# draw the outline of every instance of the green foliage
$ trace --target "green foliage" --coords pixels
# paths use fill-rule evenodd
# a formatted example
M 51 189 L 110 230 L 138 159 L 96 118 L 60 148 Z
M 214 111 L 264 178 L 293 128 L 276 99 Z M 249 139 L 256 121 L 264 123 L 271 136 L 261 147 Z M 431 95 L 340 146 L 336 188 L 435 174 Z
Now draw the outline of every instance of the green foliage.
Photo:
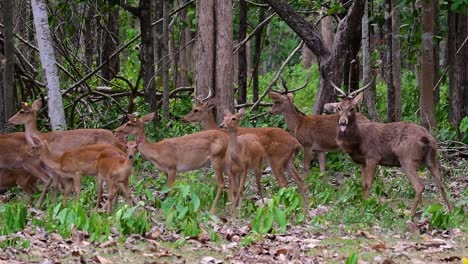
M 428 207 L 423 213 L 422 218 L 429 218 L 429 223 L 431 228 L 446 229 L 452 228 L 460 225 L 465 220 L 466 216 L 464 212 L 463 207 L 459 207 L 455 209 L 452 213 L 445 211 L 443 206 L 439 204 L 435 204 Z
M 259 234 L 264 234 L 274 232 L 284 233 L 289 219 L 295 219 L 295 222 L 301 223 L 304 219 L 304 216 L 302 212 L 302 199 L 295 188 L 282 188 L 273 198 L 268 200 L 266 204 L 263 204 L 257 208 L 252 220 L 252 230 Z M 278 226 L 278 230 L 273 230 L 273 225 L 276 222 Z
M 199 225 L 200 219 L 200 199 L 197 194 L 191 191 L 191 186 L 188 184 L 180 183 L 165 192 L 169 195 L 164 201 L 161 206 L 161 210 L 163 211 L 168 227 L 181 231 L 185 236 L 196 237 L 200 234 L 200 229 Z
M 148 214 L 146 210 L 141 209 L 139 208 L 145 204 L 141 200 L 136 206 L 130 207 L 126 205 L 117 211 L 115 216 L 115 220 L 118 225 L 120 232 L 125 235 L 134 234 L 134 233 L 138 234 L 142 234 L 149 229 L 150 225 L 148 221 Z
M 12 203 L 10 204 L 4 204 L 0 205 L 0 219 L 2 224 L 0 226 L 0 236 L 10 234 L 23 229 L 26 225 L 27 221 L 27 206 L 23 203 Z
M 464 117 L 461 121 L 459 128 L 461 134 L 463 138 L 462 139 L 463 142 L 467 144 L 468 144 L 468 117 Z
M 358 255 L 355 253 L 351 253 L 353 254 L 349 255 L 345 262 L 345 264 L 357 264 L 358 262 Z

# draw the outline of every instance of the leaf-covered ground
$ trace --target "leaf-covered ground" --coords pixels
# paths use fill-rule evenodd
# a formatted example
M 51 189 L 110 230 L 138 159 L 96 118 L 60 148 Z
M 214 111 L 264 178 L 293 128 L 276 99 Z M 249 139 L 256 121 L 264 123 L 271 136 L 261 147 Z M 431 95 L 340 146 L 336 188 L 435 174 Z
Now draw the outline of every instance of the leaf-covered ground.
M 465 213 L 468 203 L 468 165 L 466 159 L 452 158 L 443 162 L 444 181 L 457 208 L 455 213 L 450 214 L 438 205 L 443 203 L 437 188 L 424 169 L 420 174 L 425 183 L 426 189 L 420 209 L 419 219 L 413 222 L 409 215 L 413 193 L 410 185 L 399 169 L 379 169 L 370 200 L 362 201 L 358 168 L 340 154 L 329 157 L 329 172 L 324 174 L 314 171 L 307 179 L 310 193 L 303 210 L 289 210 L 295 203 L 284 203 L 284 198 L 293 200 L 298 195 L 294 188 L 289 188 L 290 192 L 279 191 L 273 177 L 268 173 L 264 176 L 263 183 L 269 199 L 263 202 L 274 201 L 287 217 L 286 231 L 282 233 L 281 222 L 274 220 L 264 235 L 257 233 L 264 225 L 258 221 L 268 221 L 269 215 L 259 219 L 259 207 L 265 206 L 255 193 L 255 184 L 248 185 L 242 207 L 236 218 L 230 217 L 224 196 L 214 216 L 208 213 L 215 186 L 211 169 L 179 176 L 179 191 L 163 190 L 164 180 L 154 178 L 155 173 L 145 161 L 140 164 L 133 180 L 134 200 L 140 202 L 134 211 L 123 206 L 123 200 L 119 201 L 118 209 L 111 216 L 100 212 L 98 220 L 82 225 L 78 214 L 66 221 L 65 208 L 84 208 L 84 214 L 89 215 L 94 205 L 89 203 L 94 197 L 94 180 L 85 181 L 83 194 L 78 204 L 62 207 L 49 200 L 42 209 L 27 208 L 26 227 L 13 233 L 0 236 L 0 263 L 227 263 L 426 263 L 462 263 L 468 256 L 468 226 Z M 89 225 L 108 225 L 109 233 L 97 238 L 91 233 L 97 230 Z M 10 204 L 23 203 L 27 197 L 14 190 Z M 144 232 L 136 235 L 138 228 L 130 225 L 144 226 Z M 60 228 L 62 223 L 70 226 L 69 233 Z M 176 209 L 185 203 L 189 204 L 189 209 Z M 193 219 L 196 223 L 196 230 L 189 225 Z M 138 221 L 144 212 L 145 223 Z M 194 231 L 198 236 L 185 235 Z

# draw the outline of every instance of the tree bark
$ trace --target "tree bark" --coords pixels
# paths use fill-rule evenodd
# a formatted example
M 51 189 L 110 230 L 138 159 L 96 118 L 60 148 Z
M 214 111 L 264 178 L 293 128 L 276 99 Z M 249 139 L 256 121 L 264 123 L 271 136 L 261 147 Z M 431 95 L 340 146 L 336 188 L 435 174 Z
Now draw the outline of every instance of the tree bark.
M 385 79 L 387 86 L 387 122 L 396 122 L 396 110 L 395 89 L 393 81 L 393 64 L 392 29 L 392 0 L 385 0 L 384 4 L 385 20 L 385 32 L 386 60 L 384 61 L 385 73 Z
M 457 22 L 459 14 L 454 12 L 449 9 L 448 12 L 448 20 L 447 51 L 448 54 L 447 57 L 449 84 L 449 119 L 452 124 L 453 125 L 458 128 L 463 115 L 463 110 L 460 106 L 463 98 L 461 86 L 459 86 L 458 66 L 458 62 L 456 54 L 457 50 Z M 449 1 L 449 7 L 451 2 Z
M 241 104 L 246 103 L 247 97 L 247 52 L 246 45 L 241 45 L 237 53 L 238 57 L 238 86 L 237 103 Z M 247 32 L 248 9 L 247 4 L 244 0 L 239 0 L 239 23 L 238 36 L 239 42 L 246 38 Z
M 402 98 L 401 75 L 401 58 L 400 35 L 400 9 L 398 0 L 391 0 L 392 8 L 391 20 L 392 36 L 392 44 L 391 42 L 392 50 L 392 77 L 394 93 L 393 94 L 393 110 L 392 121 L 400 121 L 402 117 Z
M 363 83 L 365 84 L 370 82 L 373 78 L 372 67 L 371 53 L 370 46 L 370 38 L 368 14 L 368 1 L 365 1 L 365 5 L 364 14 L 362 20 L 362 53 L 363 75 Z M 364 99 L 367 111 L 372 121 L 378 122 L 380 117 L 376 108 L 376 88 L 374 82 L 364 93 Z
M 3 111 L 4 113 L 3 119 L 1 125 L 7 120 L 14 114 L 15 106 L 15 81 L 14 77 L 15 65 L 14 39 L 13 30 L 14 25 L 13 21 L 14 17 L 14 1 L 10 0 L 3 0 L 3 5 L 4 31 L 4 60 L 3 83 L 3 88 L 1 92 L 3 92 L 4 107 Z
M 215 77 L 214 73 L 215 61 L 215 55 L 216 51 L 215 46 L 215 8 L 214 1 L 210 0 L 199 0 L 197 4 L 198 28 L 198 38 L 196 42 L 196 73 L 196 96 L 205 98 L 208 95 L 210 90 L 214 93 L 215 91 Z
M 56 61 L 54 52 L 52 39 L 48 23 L 48 18 L 45 0 L 32 0 L 31 2 L 33 13 L 37 39 L 41 62 L 47 87 L 48 103 L 48 112 L 51 126 L 53 130 L 66 130 L 66 124 L 61 93 L 60 90 L 60 84 L 57 69 L 55 63 Z
M 468 15 L 465 13 L 459 13 L 459 24 L 458 28 L 457 41 L 457 51 L 460 50 L 460 51 L 457 57 L 457 64 L 458 70 L 457 74 L 459 78 L 459 87 L 461 95 L 462 100 L 461 101 L 460 108 L 462 112 L 462 116 L 468 116 L 468 43 L 465 43 L 463 47 L 462 46 L 468 35 Z
M 259 97 L 259 80 L 258 82 L 259 72 L 260 60 L 262 48 L 262 43 L 263 31 L 265 26 L 262 26 L 262 27 L 259 31 L 255 36 L 254 43 L 254 56 L 253 54 L 254 62 L 252 76 L 252 84 L 253 102 L 254 102 L 258 101 Z M 260 24 L 266 17 L 266 12 L 264 8 L 260 8 L 259 12 L 258 23 Z
M 217 115 L 217 121 L 220 122 L 224 115 L 224 110 L 227 109 L 232 112 L 234 111 L 233 82 L 233 52 L 232 54 L 233 46 L 233 33 L 232 0 L 219 0 L 215 2 L 215 18 L 216 32 L 215 45 L 216 49 L 215 66 L 215 74 L 216 94 L 218 106 L 216 107 Z
M 103 78 L 103 85 L 105 86 L 109 85 L 109 81 L 118 73 L 119 69 L 119 55 L 115 56 L 111 59 L 110 58 L 111 54 L 113 54 L 119 45 L 119 10 L 113 7 L 109 4 L 110 11 L 108 13 L 106 26 L 108 27 L 104 31 L 104 38 L 103 49 L 101 55 L 101 63 L 105 61 L 110 60 L 111 61 L 101 69 L 101 75 Z
M 305 43 L 315 54 L 319 65 L 321 78 L 320 82 L 320 86 L 316 96 L 315 104 L 313 108 L 313 114 L 321 114 L 322 108 L 325 103 L 334 102 L 336 98 L 335 92 L 328 81 L 329 79 L 339 85 L 343 79 L 343 74 L 344 62 L 347 57 L 342 55 L 350 53 L 350 43 L 353 36 L 357 30 L 360 30 L 360 24 L 364 9 L 364 0 L 354 0 L 345 17 L 338 24 L 331 51 L 325 46 L 321 35 L 315 26 L 307 21 L 300 15 L 293 10 L 287 3 L 282 0 L 267 0 L 267 2 L 277 13 Z
M 434 103 L 436 106 L 439 102 L 440 98 L 440 85 L 436 86 L 436 84 L 439 78 L 440 56 L 440 42 L 441 41 L 437 40 L 434 43 L 434 49 L 433 53 L 434 57 L 434 80 L 433 87 L 435 87 L 434 94 Z M 435 36 L 439 36 L 440 32 L 439 17 L 439 1 L 431 1 L 433 2 L 434 14 L 434 32 Z
M 163 53 L 162 68 L 163 93 L 163 116 L 165 119 L 169 119 L 169 62 L 169 47 L 168 49 L 169 41 L 169 15 L 168 17 L 169 9 L 169 5 L 168 1 L 163 1 Z
M 190 41 L 190 34 L 186 34 L 189 30 L 188 26 L 182 25 L 182 29 L 180 34 L 180 38 L 179 49 L 184 48 L 180 52 L 178 56 L 179 60 L 179 67 L 177 85 L 176 83 L 175 87 L 184 87 L 189 85 L 188 74 L 190 70 L 189 67 L 189 62 L 190 58 L 189 58 L 187 50 L 189 45 L 186 44 Z M 181 20 L 187 22 L 187 8 L 180 11 Z
M 421 62 L 421 76 L 420 99 L 421 121 L 422 125 L 428 129 L 437 130 L 437 124 L 434 111 L 433 84 L 434 82 L 434 64 L 433 49 L 434 27 L 433 4 L 429 1 L 422 1 L 422 39 Z

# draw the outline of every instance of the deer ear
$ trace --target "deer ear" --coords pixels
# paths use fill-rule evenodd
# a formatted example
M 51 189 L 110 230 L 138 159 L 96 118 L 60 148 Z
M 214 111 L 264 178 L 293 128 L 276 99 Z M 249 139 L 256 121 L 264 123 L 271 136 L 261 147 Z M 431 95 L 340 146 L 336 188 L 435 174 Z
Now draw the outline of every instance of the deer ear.
M 41 100 L 35 100 L 32 105 L 32 109 L 35 111 L 37 111 L 41 108 L 42 104 Z
M 151 113 L 150 113 L 142 117 L 141 118 L 142 122 L 145 123 L 146 123 L 154 119 L 155 113 L 153 112 Z
M 354 105 L 358 105 L 362 102 L 363 96 L 363 92 L 361 92 L 356 96 L 352 99 L 353 106 Z
M 28 142 L 34 147 L 38 146 L 43 145 L 43 144 L 42 140 L 36 137 L 27 137 Z
M 237 114 L 240 120 L 241 119 L 245 116 L 245 110 L 246 109 L 242 108 L 238 111 L 238 114 Z

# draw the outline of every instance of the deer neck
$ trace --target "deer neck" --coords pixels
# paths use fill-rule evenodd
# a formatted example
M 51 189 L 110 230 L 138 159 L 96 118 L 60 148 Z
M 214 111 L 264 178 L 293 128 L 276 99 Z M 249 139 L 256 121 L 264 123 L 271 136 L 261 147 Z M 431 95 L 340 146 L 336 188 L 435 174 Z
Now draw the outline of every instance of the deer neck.
M 34 118 L 33 119 L 26 122 L 25 125 L 25 134 L 29 136 L 27 137 L 34 137 L 41 138 L 42 134 L 37 128 L 37 120 L 38 119 Z
M 214 130 L 219 129 L 219 128 L 216 122 L 212 113 L 209 113 L 206 118 L 201 121 L 201 123 L 203 130 Z
M 47 146 L 46 145 L 42 151 L 41 150 L 40 158 L 41 162 L 45 165 L 45 167 L 49 168 L 54 171 L 58 171 L 60 168 L 60 159 L 52 154 Z
M 238 152 L 237 131 L 238 129 L 236 128 L 228 128 L 228 144 L 229 154 L 232 160 L 238 160 L 238 156 L 237 158 Z
M 285 121 L 289 130 L 294 132 L 295 129 L 299 124 L 302 116 L 296 109 L 295 107 L 291 102 L 287 107 L 283 114 L 285 118 Z

